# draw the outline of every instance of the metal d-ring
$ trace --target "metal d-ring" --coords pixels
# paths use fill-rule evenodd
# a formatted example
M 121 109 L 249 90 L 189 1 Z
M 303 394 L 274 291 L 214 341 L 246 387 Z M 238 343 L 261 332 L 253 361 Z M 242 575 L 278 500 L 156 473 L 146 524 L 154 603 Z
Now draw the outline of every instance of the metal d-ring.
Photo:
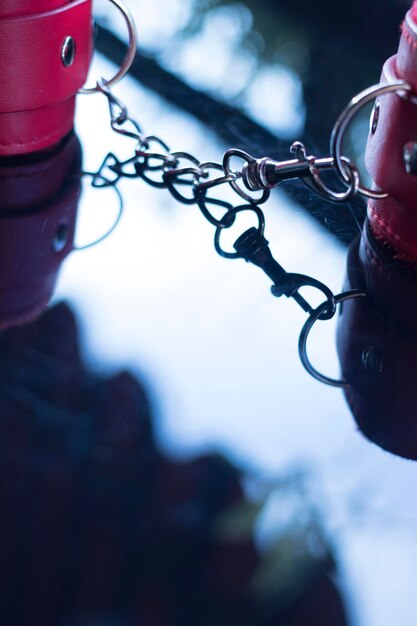
M 307 341 L 310 333 L 314 325 L 321 317 L 330 304 L 326 301 L 314 310 L 310 314 L 300 334 L 298 348 L 301 361 L 307 372 L 314 378 L 320 382 L 330 386 L 341 388 L 348 388 L 349 384 L 345 379 L 338 380 L 328 377 L 320 373 L 314 368 L 309 359 L 307 351 Z M 336 305 L 340 304 L 348 300 L 366 297 L 366 293 L 357 290 L 343 293 L 334 297 L 334 301 Z
M 109 0 L 121 13 L 125 21 L 128 31 L 129 42 L 128 49 L 121 66 L 116 74 L 110 79 L 103 82 L 108 87 L 109 87 L 117 83 L 126 75 L 132 64 L 136 54 L 138 39 L 136 26 L 132 14 L 126 6 L 121 0 Z M 97 85 L 95 87 L 87 88 L 81 88 L 78 93 L 85 94 L 92 94 L 101 91 Z
M 351 174 L 344 159 L 342 150 L 344 137 L 350 124 L 359 111 L 366 105 L 378 97 L 393 92 L 399 93 L 404 92 L 409 93 L 413 91 L 412 86 L 404 81 L 398 81 L 390 83 L 374 85 L 355 96 L 341 114 L 337 120 L 334 126 L 330 142 L 330 153 L 334 160 L 335 169 L 341 180 L 349 184 L 351 180 Z M 359 185 L 358 192 L 367 197 L 375 199 L 383 199 L 389 196 L 383 191 L 373 190 L 363 186 Z

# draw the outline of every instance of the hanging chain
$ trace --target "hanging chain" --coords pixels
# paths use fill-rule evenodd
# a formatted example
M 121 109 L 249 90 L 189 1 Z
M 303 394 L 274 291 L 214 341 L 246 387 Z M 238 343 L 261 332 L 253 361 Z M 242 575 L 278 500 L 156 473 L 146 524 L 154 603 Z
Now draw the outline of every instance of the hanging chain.
M 271 290 L 276 298 L 284 295 L 295 300 L 309 315 L 299 337 L 299 356 L 306 370 L 319 381 L 337 387 L 348 387 L 346 380 L 334 380 L 321 374 L 311 365 L 307 353 L 307 339 L 312 328 L 318 320 L 327 320 L 334 317 L 338 305 L 348 300 L 365 297 L 364 293 L 355 291 L 334 295 L 326 285 L 308 276 L 286 272 L 274 258 L 264 235 L 265 218 L 260 206 L 268 200 L 271 190 L 285 180 L 297 178 L 327 200 L 338 203 L 345 202 L 357 194 L 376 199 L 384 199 L 389 195 L 383 190 L 362 186 L 357 168 L 343 154 L 343 140 L 349 125 L 360 110 L 375 98 L 394 92 L 404 98 L 415 97 L 412 86 L 401 80 L 368 88 L 353 98 L 335 122 L 330 142 L 330 157 L 322 159 L 307 154 L 303 143 L 295 142 L 290 148 L 295 158 L 279 162 L 269 158 L 257 159 L 242 150 L 231 149 L 226 152 L 222 163 L 202 162 L 187 152 L 172 152 L 165 142 L 155 135 L 147 136 L 135 120 L 130 117 L 126 105 L 112 94 L 109 88 L 127 72 L 135 56 L 137 37 L 136 29 L 132 16 L 121 0 L 110 0 L 122 13 L 129 31 L 129 45 L 127 54 L 118 73 L 109 81 L 101 79 L 93 89 L 82 90 L 86 93 L 100 92 L 106 96 L 109 106 L 112 129 L 119 134 L 136 140 L 134 156 L 122 162 L 112 153 L 107 154 L 98 172 L 92 174 L 92 185 L 96 187 L 115 186 L 121 177 L 140 178 L 154 187 L 168 190 L 176 200 L 188 205 L 197 205 L 204 216 L 215 228 L 215 249 L 225 258 L 242 258 L 260 267 L 273 283 Z M 222 233 L 233 226 L 238 216 L 243 212 L 255 214 L 257 226 L 244 231 L 234 244 L 234 251 L 226 251 L 222 245 Z M 228 184 L 241 199 L 237 206 L 211 195 L 216 188 Z M 299 291 L 304 286 L 313 287 L 323 294 L 326 300 L 314 309 Z M 332 191 L 321 178 L 321 171 L 333 170 L 345 187 L 345 191 Z M 232 163 L 240 159 L 240 169 L 235 169 Z
M 125 105 L 101 81 L 97 86 L 107 98 L 110 110 L 111 126 L 114 131 L 137 142 L 134 156 L 124 161 L 119 160 L 114 153 L 108 153 L 93 178 L 92 186 L 99 187 L 116 185 L 121 178 L 140 178 L 152 186 L 161 189 L 167 189 L 176 200 L 184 204 L 198 206 L 202 214 L 215 228 L 214 244 L 217 252 L 225 258 L 234 259 L 242 258 L 260 267 L 272 281 L 272 294 L 277 297 L 285 296 L 294 299 L 305 312 L 311 314 L 315 309 L 299 292 L 301 288 L 307 286 L 315 288 L 325 296 L 326 305 L 319 319 L 332 319 L 336 310 L 335 296 L 328 287 L 316 279 L 300 274 L 289 273 L 274 259 L 265 235 L 265 216 L 260 206 L 268 200 L 271 190 L 283 180 L 294 178 L 310 179 L 309 184 L 320 178 L 319 171 L 331 169 L 333 159 L 318 159 L 306 156 L 302 144 L 294 144 L 293 151 L 297 158 L 284 162 L 276 162 L 270 159 L 256 159 L 242 150 L 230 149 L 224 155 L 223 163 L 201 162 L 188 152 L 172 151 L 165 142 L 155 135 L 145 135 L 137 122 L 130 117 Z M 255 217 L 257 225 L 245 231 L 235 242 L 233 251 L 226 250 L 222 243 L 222 233 L 233 226 L 241 213 L 250 213 Z M 356 193 L 359 182 L 357 171 L 346 158 L 346 164 L 351 172 L 351 182 L 346 192 L 338 193 L 327 190 L 322 193 L 331 193 L 334 201 L 344 200 Z M 210 196 L 214 189 L 224 185 L 230 185 L 242 202 L 235 206 L 229 202 Z M 242 162 L 241 171 L 232 168 L 234 158 Z M 326 187 L 319 181 L 318 188 Z
M 323 283 L 306 275 L 287 272 L 274 257 L 265 236 L 265 216 L 260 206 L 268 200 L 272 189 L 278 186 L 282 181 L 297 178 L 327 200 L 338 203 L 346 202 L 358 193 L 370 197 L 386 197 L 385 192 L 361 186 L 358 171 L 352 162 L 341 154 L 344 133 L 354 114 L 375 95 L 383 95 L 394 91 L 404 93 L 411 88 L 401 81 L 395 84 L 371 87 L 352 100 L 336 122 L 331 140 L 332 156 L 323 158 L 308 156 L 303 143 L 295 142 L 290 148 L 295 158 L 285 161 L 278 161 L 268 158 L 257 159 L 242 150 L 230 149 L 225 153 L 222 163 L 201 161 L 188 152 L 174 151 L 158 136 L 145 134 L 138 123 L 130 117 L 126 105 L 112 93 L 104 80 L 97 82 L 97 89 L 105 95 L 109 104 L 111 127 L 116 133 L 137 141 L 133 157 L 122 161 L 113 152 L 108 153 L 99 169 L 93 176 L 92 185 L 96 187 L 115 186 L 121 178 L 139 178 L 155 188 L 167 189 L 176 200 L 184 204 L 197 206 L 203 215 L 215 229 L 214 243 L 216 251 L 223 257 L 231 259 L 244 259 L 262 269 L 272 282 L 271 292 L 276 297 L 286 296 L 293 299 L 309 316 L 300 334 L 299 353 L 303 365 L 312 376 L 326 384 L 337 387 L 348 387 L 346 380 L 334 380 L 317 372 L 309 361 L 306 342 L 311 329 L 318 320 L 333 319 L 339 303 L 366 296 L 362 292 L 354 291 L 336 295 Z M 234 250 L 225 250 L 222 241 L 223 232 L 231 228 L 241 213 L 250 213 L 256 218 L 256 225 L 244 231 L 233 244 Z M 345 191 L 333 191 L 322 180 L 321 171 L 335 171 L 345 187 Z M 313 307 L 299 291 L 306 286 L 316 289 L 325 297 L 320 307 Z M 239 203 L 235 205 L 212 195 L 215 189 L 227 185 L 239 196 Z

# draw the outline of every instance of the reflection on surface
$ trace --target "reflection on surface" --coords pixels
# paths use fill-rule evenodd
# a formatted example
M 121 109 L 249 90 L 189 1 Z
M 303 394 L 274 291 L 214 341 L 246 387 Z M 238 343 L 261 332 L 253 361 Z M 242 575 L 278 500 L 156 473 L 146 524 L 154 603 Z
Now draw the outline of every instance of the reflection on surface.
M 76 216 L 80 189 L 81 148 L 76 135 L 70 135 L 54 148 L 40 155 L 21 157 L 1 158 L 0 166 L 0 330 L 32 319 L 46 307 L 53 293 L 59 269 L 64 259 L 73 249 Z
M 417 507 L 410 495 L 415 479 L 416 467 L 388 455 L 359 435 L 341 394 L 312 382 L 303 372 L 296 356 L 297 335 L 306 318 L 289 303 L 274 301 L 257 271 L 240 262 L 228 262 L 214 255 L 212 232 L 197 211 L 177 205 L 163 192 L 148 188 L 139 181 L 122 181 L 127 212 L 114 235 L 95 249 L 71 257 L 60 280 L 59 293 L 77 303 L 85 332 L 88 359 L 112 372 L 128 363 L 134 372 L 146 372 L 157 401 L 156 435 L 160 444 L 178 458 L 217 447 L 261 475 L 279 476 L 287 466 L 309 466 L 323 491 L 328 525 L 337 539 L 339 569 L 355 624 L 386 626 L 415 620 L 416 608 L 412 601 L 417 558 L 415 538 Z M 344 273 L 345 252 L 286 197 L 277 192 L 268 205 L 267 236 L 284 266 L 319 277 L 337 291 Z M 125 81 L 117 91 L 148 132 L 157 132 L 173 146 L 216 160 L 225 148 L 206 128 L 143 89 L 134 81 Z M 129 158 L 133 149 L 104 130 L 108 119 L 105 101 L 80 101 L 78 125 L 86 150 L 88 169 L 98 167 L 111 146 L 119 156 Z M 331 328 L 318 325 L 310 343 L 312 360 L 326 373 L 338 373 Z M 109 76 L 114 69 L 100 59 L 99 75 Z M 337 208 L 340 220 L 345 208 Z
M 84 367 L 76 319 L 68 306 L 62 303 L 49 310 L 36 322 L 4 333 L 0 340 L 1 517 L 0 525 L 3 547 L 0 557 L 2 618 L 7 626 L 126 626 L 185 625 L 266 626 L 283 622 L 292 626 L 347 625 L 342 599 L 332 579 L 337 571 L 317 513 L 307 503 L 308 493 L 291 481 L 283 481 L 274 496 L 274 509 L 281 508 L 281 525 L 265 512 L 260 494 L 250 500 L 243 493 L 239 471 L 215 453 L 184 463 L 174 463 L 160 453 L 155 445 L 151 406 L 141 383 L 126 370 L 105 378 Z M 259 517 L 261 521 L 256 547 L 253 531 Z
M 3 581 L 11 624 L 17 623 L 28 606 L 42 614 L 42 625 L 57 614 L 51 602 L 52 590 L 68 616 L 69 598 L 76 598 L 78 614 L 70 618 L 78 624 L 106 624 L 96 613 L 106 611 L 107 622 L 118 623 L 123 598 L 144 622 L 143 612 L 165 626 L 177 610 L 188 581 L 208 608 L 220 607 L 216 619 L 247 607 L 242 585 L 251 578 L 249 615 L 276 623 L 286 601 L 302 598 L 301 608 L 334 610 L 343 621 L 338 597 L 327 580 L 329 549 L 316 522 L 304 524 L 296 490 L 290 487 L 267 494 L 262 511 L 255 495 L 243 496 L 236 471 L 227 462 L 211 455 L 193 463 L 168 461 L 155 447 L 147 402 L 136 372 L 145 371 L 156 400 L 155 440 L 177 458 L 217 447 L 263 476 L 282 476 L 283 466 L 309 466 L 325 494 L 326 523 L 337 538 L 335 553 L 350 612 L 358 626 L 416 623 L 417 609 L 414 599 L 417 556 L 417 503 L 413 496 L 417 468 L 382 452 L 359 436 L 341 395 L 307 379 L 296 357 L 297 334 L 305 318 L 287 303 L 274 302 L 265 283 L 244 264 L 229 264 L 214 256 L 211 234 L 198 215 L 136 182 L 122 187 L 128 210 L 114 236 L 96 248 L 68 258 L 58 284 L 58 293 L 76 303 L 84 333 L 87 368 L 77 356 L 73 315 L 62 305 L 30 328 L 4 334 L 4 478 L 2 517 L 5 529 Z M 302 77 L 307 132 L 314 146 L 327 146 L 329 126 L 350 95 L 377 79 L 382 59 L 395 49 L 402 8 L 392 17 L 401 2 L 357 3 L 376 20 L 363 19 L 362 11 L 350 11 L 340 20 L 338 3 L 309 3 L 279 2 L 288 12 L 284 22 L 273 0 L 255 2 L 227 7 L 219 3 L 131 1 L 143 40 L 168 67 L 168 49 L 201 86 L 205 77 L 191 58 L 198 46 L 222 44 L 222 62 L 206 69 L 209 89 L 244 107 L 254 79 L 266 72 L 266 93 L 278 92 L 272 106 L 276 112 L 283 87 L 270 82 L 284 62 L 293 86 L 290 105 L 298 114 L 302 107 L 298 80 Z M 268 207 L 268 236 L 284 265 L 304 273 L 307 269 L 337 291 L 343 274 L 344 250 L 283 195 L 277 193 Z M 209 130 L 142 89 L 137 82 L 126 80 L 117 90 L 147 129 L 202 157 L 217 159 L 225 148 Z M 104 102 L 91 100 L 79 102 L 78 125 L 86 151 L 87 169 L 95 169 L 116 140 L 105 131 L 109 120 Z M 330 374 L 337 367 L 330 330 L 319 328 L 310 345 L 316 365 Z M 239 17 L 229 38 L 210 27 L 210 8 L 215 21 Z M 76 365 L 60 369 L 56 356 L 72 355 Z M 206 531 L 218 525 L 222 528 L 220 547 Z M 89 232 L 96 234 L 97 213 L 93 209 L 87 219 Z M 207 551 L 201 559 L 185 552 L 188 544 Z M 110 76 L 114 70 L 100 58 L 98 75 Z M 344 232 L 343 208 L 338 208 L 335 232 Z M 182 605 L 199 625 L 203 618 L 188 604 Z M 254 598 L 262 598 L 272 613 L 263 614 Z M 255 521 L 256 550 L 246 531 Z M 208 127 L 222 130 L 221 114 Z M 285 519 L 295 509 L 298 523 Z M 114 374 L 127 366 L 134 374 Z M 206 576 L 207 588 L 201 585 L 203 565 Z M 136 561 L 138 545 L 145 555 Z M 217 565 L 213 569 L 207 545 Z M 57 318 L 58 340 L 52 327 Z M 225 80 L 227 66 L 233 78 Z M 26 355 L 16 361 L 20 348 Z M 310 496 L 301 490 L 302 502 Z
M 346 398 L 361 431 L 373 442 L 393 453 L 411 459 L 417 459 L 416 394 L 417 387 L 415 362 L 417 354 L 415 313 L 417 297 L 417 279 L 415 267 L 400 258 L 397 252 L 379 241 L 373 235 L 367 223 L 362 237 L 351 245 L 348 256 L 346 285 L 348 289 L 358 289 L 367 292 L 367 298 L 360 301 L 345 303 L 338 325 L 338 347 L 344 374 L 350 385 L 346 392 Z

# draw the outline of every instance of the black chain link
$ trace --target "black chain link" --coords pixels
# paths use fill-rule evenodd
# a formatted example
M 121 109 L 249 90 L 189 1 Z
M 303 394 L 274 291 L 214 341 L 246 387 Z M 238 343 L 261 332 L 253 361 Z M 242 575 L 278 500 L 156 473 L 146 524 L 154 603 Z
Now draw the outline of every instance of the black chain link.
M 258 162 L 252 156 L 239 150 L 231 149 L 224 156 L 223 163 L 203 162 L 187 152 L 172 151 L 166 143 L 155 135 L 145 136 L 137 122 L 130 118 L 126 106 L 103 85 L 99 85 L 109 101 L 112 130 L 137 142 L 134 156 L 124 161 L 119 160 L 113 152 L 108 153 L 94 177 L 92 184 L 97 187 L 116 185 L 123 178 L 137 178 L 156 188 L 168 190 L 175 199 L 184 204 L 197 206 L 209 223 L 215 227 L 214 245 L 217 252 L 225 258 L 234 259 L 241 258 L 261 268 L 273 282 L 271 292 L 276 297 L 286 296 L 295 300 L 309 315 L 316 310 L 299 292 L 301 288 L 307 286 L 315 288 L 326 298 L 319 319 L 331 319 L 336 313 L 335 296 L 326 285 L 306 275 L 289 273 L 274 259 L 265 236 L 265 216 L 260 206 L 269 199 L 270 191 L 264 189 L 259 197 L 259 190 L 251 190 L 242 176 L 242 171 L 232 169 L 232 159 L 240 159 L 247 168 Z M 222 245 L 222 233 L 233 226 L 240 213 L 252 213 L 258 225 L 246 230 L 233 243 L 234 251 L 226 251 Z M 229 185 L 246 203 L 235 206 L 229 202 L 210 196 L 210 191 L 222 185 Z M 212 211 L 224 213 L 218 218 Z

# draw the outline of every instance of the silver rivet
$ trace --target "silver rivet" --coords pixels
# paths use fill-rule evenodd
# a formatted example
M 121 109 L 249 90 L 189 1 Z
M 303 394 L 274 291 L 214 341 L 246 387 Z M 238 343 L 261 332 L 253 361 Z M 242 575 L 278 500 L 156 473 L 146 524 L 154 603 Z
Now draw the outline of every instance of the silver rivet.
M 53 247 L 54 251 L 58 253 L 62 251 L 65 247 L 68 241 L 69 237 L 69 230 L 67 224 L 61 224 L 57 229 L 53 241 Z
M 380 113 L 380 103 L 377 101 L 374 106 L 371 116 L 370 121 L 370 132 L 373 136 L 374 135 L 377 129 L 379 121 Z
M 403 153 L 403 157 L 406 170 L 408 174 L 417 175 L 417 142 L 411 141 L 404 146 Z
M 378 375 L 382 373 L 383 369 L 383 364 L 380 356 L 377 350 L 373 345 L 364 349 L 362 353 L 362 363 L 365 370 L 368 374 L 373 375 Z
M 76 51 L 76 45 L 74 40 L 71 36 L 67 36 L 64 40 L 61 51 L 61 58 L 62 62 L 65 67 L 70 67 L 73 63 L 75 59 Z

